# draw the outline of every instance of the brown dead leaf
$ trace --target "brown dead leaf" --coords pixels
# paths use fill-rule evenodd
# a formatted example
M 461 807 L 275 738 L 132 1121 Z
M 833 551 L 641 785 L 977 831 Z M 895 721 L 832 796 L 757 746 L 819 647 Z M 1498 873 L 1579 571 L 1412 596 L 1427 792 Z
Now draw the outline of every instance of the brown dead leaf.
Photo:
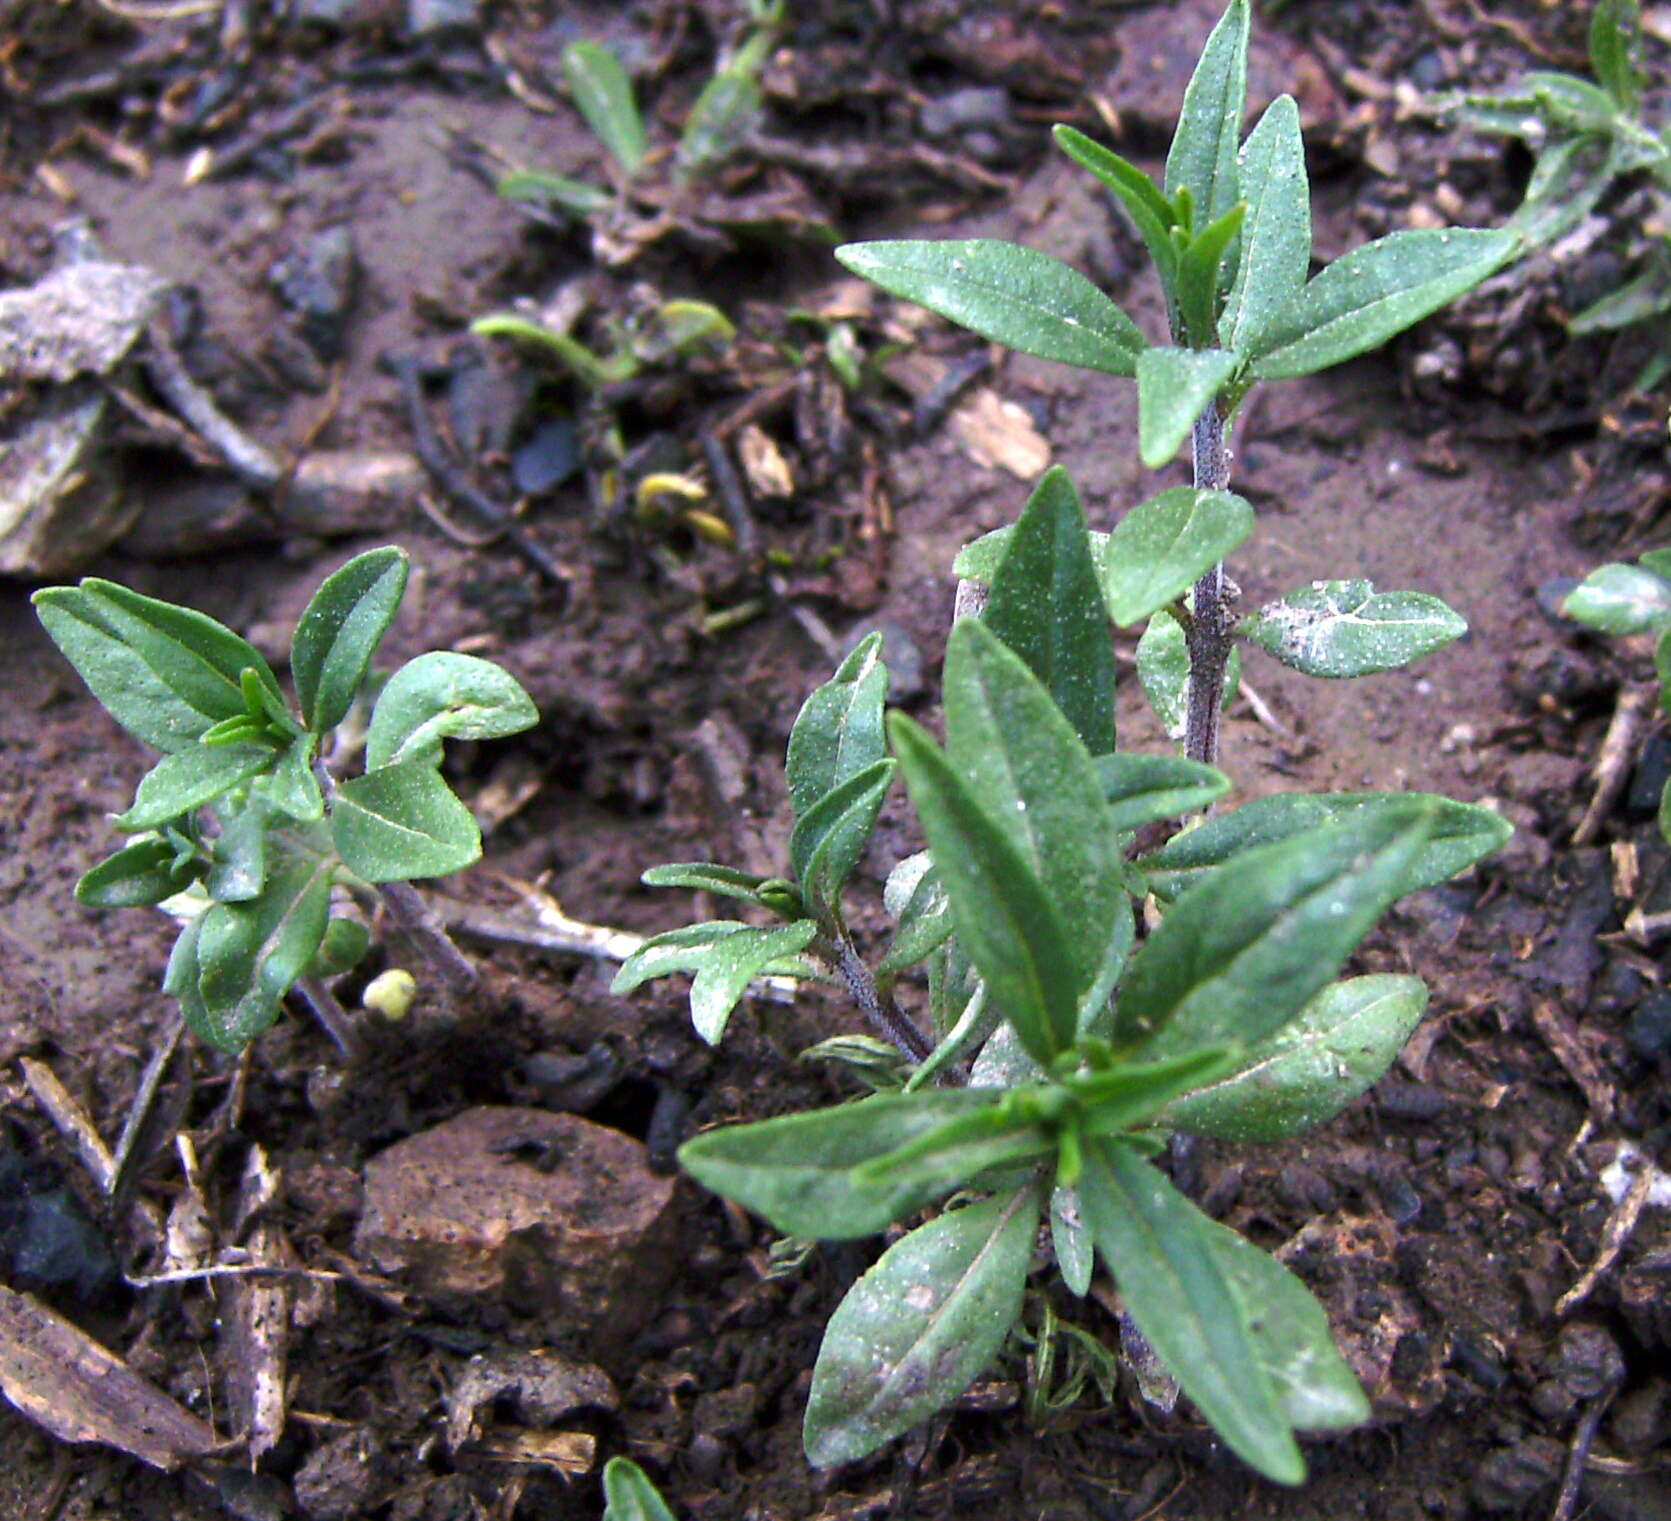
M 1051 464 L 1051 446 L 1037 430 L 1027 412 L 1016 403 L 1004 400 L 989 388 L 982 388 L 954 410 L 947 422 L 953 434 L 973 460 L 986 467 L 1004 469 L 1022 481 L 1032 482 Z

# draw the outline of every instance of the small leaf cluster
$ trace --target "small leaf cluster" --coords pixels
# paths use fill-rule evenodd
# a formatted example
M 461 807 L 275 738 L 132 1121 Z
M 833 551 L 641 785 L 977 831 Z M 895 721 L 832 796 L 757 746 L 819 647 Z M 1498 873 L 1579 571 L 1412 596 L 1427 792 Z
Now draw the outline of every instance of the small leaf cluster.
M 538 170 L 516 170 L 501 176 L 496 188 L 503 198 L 535 205 L 584 222 L 616 209 L 647 172 L 651 161 L 650 134 L 625 67 L 611 50 L 592 41 L 576 41 L 563 49 L 560 67 L 574 105 L 608 155 L 614 186 Z M 756 128 L 764 111 L 758 77 L 783 17 L 783 0 L 749 0 L 747 25 L 739 44 L 729 50 L 690 108 L 673 155 L 675 176 L 682 181 L 711 171 L 736 151 Z
M 296 624 L 290 650 L 296 705 L 288 703 L 269 664 L 248 641 L 201 613 L 96 578 L 36 592 L 33 601 L 45 630 L 114 719 L 162 757 L 140 782 L 131 805 L 112 821 L 131 841 L 86 873 L 75 889 L 80 902 L 102 909 L 170 903 L 186 915 L 163 981 L 193 1032 L 216 1048 L 235 1052 L 275 1021 L 287 990 L 305 973 L 343 971 L 365 950 L 366 932 L 357 918 L 336 912 L 336 890 L 448 874 L 480 857 L 481 830 L 440 773 L 444 739 L 488 739 L 519 732 L 538 721 L 534 705 L 512 676 L 486 660 L 446 651 L 418 656 L 383 681 L 367 720 L 360 712 L 373 658 L 401 603 L 410 568 L 405 552 L 390 546 L 356 556 L 323 582 Z M 363 773 L 337 782 L 322 762 L 356 717 L 363 727 Z
M 954 626 L 944 667 L 945 746 L 902 713 L 884 713 L 887 676 L 875 639 L 863 642 L 803 708 L 789 743 L 793 876 L 769 881 L 710 864 L 655 868 L 645 880 L 750 898 L 785 924 L 708 923 L 654 938 L 621 968 L 618 990 L 675 970 L 696 972 L 691 1004 L 699 1029 L 712 1040 L 752 974 L 841 969 L 842 893 L 896 769 L 903 775 L 929 848 L 896 869 L 886 895 L 899 923 L 882 974 L 925 963 L 936 1041 L 927 1057 L 868 1068 L 889 1091 L 844 1107 L 708 1132 L 684 1146 L 680 1160 L 695 1177 L 799 1238 L 869 1236 L 951 1195 L 955 1202 L 893 1244 L 832 1317 L 815 1371 L 806 1420 L 807 1454 L 818 1465 L 860 1457 L 954 1399 L 997 1355 L 1018 1315 L 1040 1225 L 1048 1222 L 1062 1281 L 1082 1295 L 1099 1254 L 1143 1333 L 1226 1443 L 1266 1475 L 1297 1483 L 1304 1469 L 1292 1432 L 1357 1422 L 1366 1410 L 1313 1299 L 1284 1268 L 1199 1212 L 1151 1163 L 1172 1130 L 1244 1140 L 1274 1140 L 1329 1118 L 1383 1073 L 1425 1007 L 1426 989 L 1411 976 L 1334 977 L 1380 913 L 1401 894 L 1440 880 L 1499 847 L 1508 828 L 1490 811 L 1420 794 L 1330 795 L 1253 801 L 1130 860 L 1135 831 L 1221 797 L 1229 782 L 1210 766 L 1116 749 L 1113 660 L 1093 541 L 1072 485 L 1060 470 L 1047 476 L 1003 544 L 985 614 Z M 1166 908 L 1158 927 L 1138 943 L 1132 903 L 1151 895 Z M 968 1087 L 938 1086 L 973 1055 Z
M 1671 548 L 1644 553 L 1636 564 L 1612 563 L 1599 567 L 1564 599 L 1563 610 L 1568 618 L 1611 636 L 1653 635 L 1655 641 L 1654 662 L 1660 686 L 1660 708 L 1671 716 Z M 1659 803 L 1659 830 L 1671 841 L 1671 783 L 1667 784 Z
M 1671 372 L 1671 241 L 1664 230 L 1671 213 L 1671 122 L 1655 119 L 1644 96 L 1639 0 L 1600 0 L 1593 11 L 1587 40 L 1591 79 L 1570 72 L 1531 71 L 1505 93 L 1464 97 L 1459 117 L 1476 128 L 1525 141 L 1537 156 L 1522 204 L 1508 227 L 1536 246 L 1555 242 L 1588 218 L 1617 185 L 1644 176 L 1653 195 L 1653 210 L 1643 226 L 1653 234 L 1648 252 L 1622 284 L 1570 317 L 1568 327 L 1575 334 L 1598 333 L 1652 323 L 1662 336 L 1659 351 L 1636 379 L 1638 389 L 1649 389 Z

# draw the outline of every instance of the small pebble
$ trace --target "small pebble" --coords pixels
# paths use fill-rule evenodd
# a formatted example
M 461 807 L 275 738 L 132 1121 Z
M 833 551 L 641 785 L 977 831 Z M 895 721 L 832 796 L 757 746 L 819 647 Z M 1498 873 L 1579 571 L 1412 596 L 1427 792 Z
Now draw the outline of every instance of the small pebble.
M 1492 1453 L 1481 1463 L 1473 1482 L 1474 1499 L 1481 1510 L 1494 1513 L 1519 1510 L 1557 1481 L 1565 1461 L 1565 1447 L 1560 1443 L 1547 1437 L 1529 1436 L 1508 1447 Z
M 1647 1059 L 1658 1057 L 1671 1049 L 1671 992 L 1656 992 L 1640 1003 L 1631 1016 L 1626 1029 L 1626 1041 L 1637 1054 Z
M 1579 1399 L 1591 1399 L 1620 1383 L 1624 1377 L 1625 1367 L 1623 1355 L 1616 1340 L 1607 1330 L 1597 1324 L 1580 1322 L 1569 1324 L 1562 1328 L 1557 1343 L 1554 1373 Z

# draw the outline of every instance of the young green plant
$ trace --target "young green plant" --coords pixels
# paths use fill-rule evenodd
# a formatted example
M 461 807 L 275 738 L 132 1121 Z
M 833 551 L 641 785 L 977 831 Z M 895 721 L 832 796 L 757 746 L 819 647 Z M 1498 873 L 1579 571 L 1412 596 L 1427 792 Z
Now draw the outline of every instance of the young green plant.
M 944 746 L 906 715 L 884 713 L 888 678 L 877 636 L 861 642 L 798 714 L 785 763 L 794 824 L 786 875 L 770 879 L 705 862 L 656 867 L 647 883 L 700 888 L 750 904 L 752 915 L 657 935 L 622 966 L 617 991 L 672 972 L 692 972 L 691 1012 L 703 1037 L 716 1041 L 751 979 L 764 973 L 821 977 L 847 987 L 874 1032 L 822 1044 L 878 1091 L 859 1103 L 701 1134 L 679 1153 L 691 1174 L 796 1238 L 862 1238 L 930 1211 L 856 1283 L 831 1318 L 813 1375 L 804 1431 L 808 1457 L 820 1466 L 862 1457 L 953 1401 L 1000 1353 L 1018 1321 L 1041 1227 L 1047 1227 L 1060 1283 L 1082 1297 L 1099 1259 L 1115 1280 L 1130 1319 L 1226 1445 L 1269 1478 L 1296 1484 L 1306 1472 L 1295 1432 L 1354 1425 L 1368 1408 L 1302 1281 L 1192 1203 L 1154 1163 L 1177 1133 L 1272 1142 L 1329 1119 L 1384 1073 L 1424 1010 L 1428 991 L 1414 976 L 1337 977 L 1362 937 L 1398 896 L 1447 878 L 1500 847 L 1509 828 L 1490 810 L 1421 794 L 1281 796 L 1259 799 L 1165 839 L 1165 825 L 1218 800 L 1231 785 L 1210 760 L 1231 640 L 1238 634 L 1313 675 L 1348 676 L 1396 667 L 1457 637 L 1462 621 L 1431 596 L 1375 593 L 1366 581 L 1323 582 L 1235 623 L 1220 562 L 1252 529 L 1252 508 L 1226 490 L 1223 426 L 1254 381 L 1303 374 L 1359 352 L 1434 308 L 1506 259 L 1514 239 L 1493 233 L 1396 234 L 1306 280 L 1309 215 L 1294 103 L 1278 100 L 1238 152 L 1249 11 L 1232 0 L 1190 83 L 1164 189 L 1088 139 L 1058 134 L 1117 191 L 1162 267 L 1176 343 L 1159 348 L 1079 274 L 1039 254 L 995 243 L 857 245 L 846 264 L 1004 343 L 1137 379 L 1144 462 L 1160 466 L 1193 434 L 1198 482 L 1136 507 L 1110 535 L 1092 534 L 1066 472 L 1049 471 L 1015 524 L 964 549 L 955 570 L 987 588 L 981 611 L 954 624 L 943 669 Z M 928 848 L 895 867 L 883 896 L 898 928 L 873 969 L 847 927 L 844 896 L 896 774 L 902 775 Z M 1182 712 L 1187 754 L 1142 755 L 1118 748 L 1111 627 L 1151 619 L 1139 665 L 1152 700 Z M 930 1036 L 894 1003 L 895 979 L 924 967 Z M 1133 904 L 1154 901 L 1163 916 L 1140 941 Z
M 534 725 L 538 712 L 513 676 L 486 660 L 447 651 L 420 655 L 383 680 L 367 717 L 365 691 L 373 657 L 402 600 L 410 566 L 403 550 L 382 547 L 355 557 L 324 581 L 295 626 L 290 655 L 297 704 L 288 703 L 268 663 L 249 642 L 205 615 L 96 578 L 36 592 L 33 600 L 44 628 L 113 719 L 162 757 L 140 783 L 131 806 L 112 821 L 131 841 L 85 874 L 75 890 L 80 902 L 100 908 L 169 904 L 184 918 L 163 982 L 193 1032 L 217 1049 L 236 1052 L 277 1019 L 286 994 L 298 980 L 346 971 L 366 949 L 368 935 L 358 918 L 336 912 L 339 889 L 362 901 L 380 897 L 448 981 L 467 981 L 474 975 L 408 884 L 460 870 L 481 855 L 480 828 L 441 774 L 443 740 L 505 737 Z M 363 773 L 339 780 L 328 767 L 364 744 Z
M 1592 12 L 1588 38 L 1591 79 L 1567 72 L 1529 72 L 1507 93 L 1465 96 L 1459 117 L 1477 129 L 1522 140 L 1536 156 L 1522 205 L 1508 225 L 1536 247 L 1555 243 L 1593 214 L 1612 190 L 1639 180 L 1650 196 L 1646 250 L 1635 254 L 1635 269 L 1621 284 L 1569 317 L 1568 330 L 1579 335 L 1646 326 L 1657 335 L 1657 346 L 1635 378 L 1636 389 L 1650 389 L 1671 373 L 1671 237 L 1666 230 L 1671 214 L 1671 122 L 1665 120 L 1662 101 L 1650 106 L 1639 61 L 1641 24 L 1639 0 L 1600 0 Z

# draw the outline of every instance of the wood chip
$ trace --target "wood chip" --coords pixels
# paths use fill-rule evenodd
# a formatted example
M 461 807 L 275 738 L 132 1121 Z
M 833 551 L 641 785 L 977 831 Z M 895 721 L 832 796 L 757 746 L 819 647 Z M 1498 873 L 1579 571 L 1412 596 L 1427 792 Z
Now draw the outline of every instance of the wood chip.
M 1595 791 L 1571 842 L 1576 846 L 1587 845 L 1593 841 L 1628 778 L 1640 740 L 1648 725 L 1657 700 L 1656 689 L 1644 683 L 1626 686 L 1620 690 L 1615 710 L 1593 767 Z
M 1633 1233 L 1643 1208 L 1648 1202 L 1657 1175 L 1654 1166 L 1642 1164 L 1602 1229 L 1597 1257 L 1572 1287 L 1561 1297 L 1556 1306 L 1557 1315 L 1563 1317 L 1583 1302 L 1616 1260 Z
M 114 1159 L 85 1111 L 64 1088 L 50 1067 L 35 1059 L 25 1056 L 20 1063 L 24 1078 L 37 1102 L 54 1125 L 69 1142 L 102 1194 L 109 1195 L 117 1169 Z
M 220 1444 L 213 1429 L 132 1370 L 114 1354 L 28 1295 L 0 1286 L 0 1390 L 19 1411 L 63 1442 L 98 1442 L 124 1452 L 156 1468 L 168 1471 L 211 1452 Z
M 286 1409 L 286 1375 L 291 1288 L 285 1278 L 250 1275 L 231 1280 L 226 1350 L 229 1360 L 225 1383 L 242 1433 L 246 1436 L 252 1466 L 276 1445 L 284 1430 Z M 280 1182 L 260 1146 L 251 1146 L 241 1185 L 236 1224 L 249 1264 L 277 1268 L 285 1265 L 291 1254 L 280 1229 L 267 1220 L 279 1196 Z
M 1022 481 L 1032 482 L 1049 467 L 1052 457 L 1050 445 L 1037 430 L 1027 412 L 1018 404 L 1003 399 L 994 391 L 984 386 L 953 411 L 948 421 L 953 434 L 975 462 L 986 467 L 1004 469 Z
M 1614 1111 L 1614 1094 L 1604 1078 L 1594 1056 L 1586 1046 L 1574 1021 L 1557 1003 L 1540 999 L 1532 1007 L 1533 1022 L 1540 1035 L 1563 1068 L 1582 1092 L 1596 1122 L 1600 1125 L 1610 1124 Z

